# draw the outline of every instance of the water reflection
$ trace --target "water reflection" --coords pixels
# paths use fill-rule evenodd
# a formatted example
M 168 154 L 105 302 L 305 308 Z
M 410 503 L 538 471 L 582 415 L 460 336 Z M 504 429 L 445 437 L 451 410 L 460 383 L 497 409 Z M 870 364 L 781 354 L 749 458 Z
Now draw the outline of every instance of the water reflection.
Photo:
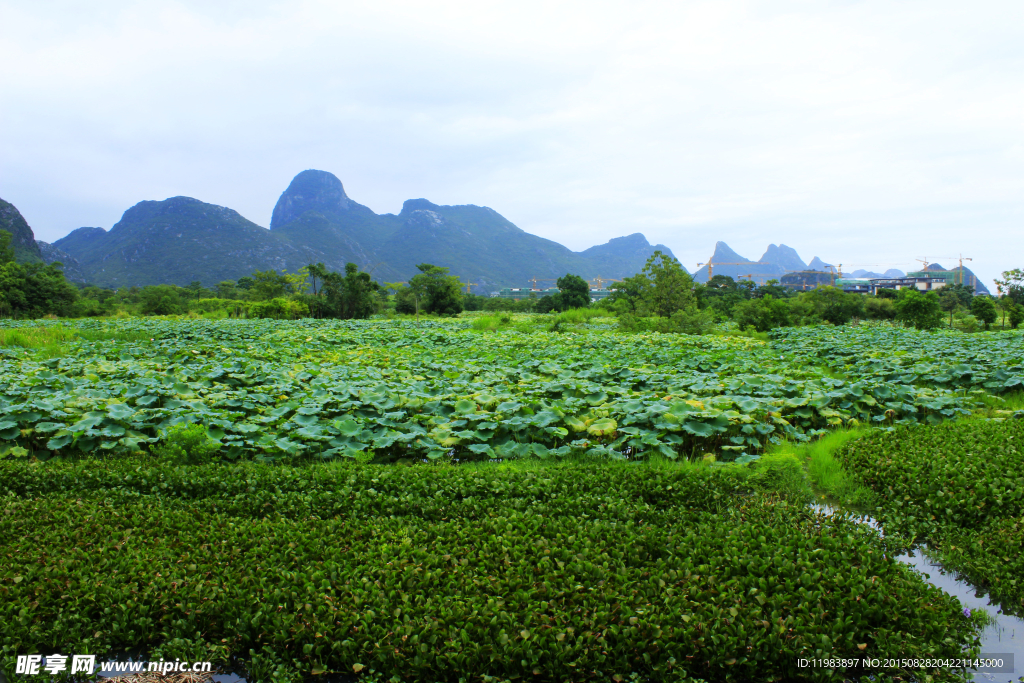
M 1014 683 L 1024 677 L 1024 622 L 1021 618 L 1003 613 L 997 603 L 993 603 L 986 591 L 975 587 L 944 567 L 927 554 L 927 546 L 922 546 L 894 559 L 910 566 L 920 573 L 925 581 L 958 598 L 962 604 L 971 609 L 983 609 L 996 620 L 981 635 L 981 652 L 987 655 L 998 653 L 1013 655 L 1015 670 L 1011 673 L 999 673 L 984 669 L 974 670 L 975 680 L 996 683 Z M 879 531 L 880 536 L 885 534 L 877 521 L 869 517 L 860 517 L 859 521 Z M 816 511 L 827 516 L 837 512 L 833 507 L 822 505 L 811 505 Z

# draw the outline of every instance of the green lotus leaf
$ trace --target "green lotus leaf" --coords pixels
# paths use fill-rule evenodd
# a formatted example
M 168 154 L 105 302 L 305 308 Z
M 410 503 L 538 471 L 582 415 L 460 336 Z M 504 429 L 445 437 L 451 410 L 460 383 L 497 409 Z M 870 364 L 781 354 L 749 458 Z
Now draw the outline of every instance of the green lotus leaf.
M 591 423 L 587 429 L 587 433 L 596 436 L 606 436 L 614 433 L 617 428 L 617 422 L 611 418 L 602 418 Z

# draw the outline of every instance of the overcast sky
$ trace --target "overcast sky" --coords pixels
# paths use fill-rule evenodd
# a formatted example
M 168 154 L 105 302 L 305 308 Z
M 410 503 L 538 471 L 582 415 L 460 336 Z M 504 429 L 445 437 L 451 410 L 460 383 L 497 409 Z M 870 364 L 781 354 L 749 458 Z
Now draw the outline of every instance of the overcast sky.
M 17 205 L 41 240 L 52 241 L 83 225 L 109 228 L 136 202 L 185 195 L 234 209 L 266 227 L 276 200 L 295 173 L 312 167 L 340 177 L 350 197 L 380 213 L 399 211 L 405 198 L 490 206 L 523 229 L 580 250 L 635 231 L 670 247 L 691 272 L 723 240 L 742 255 L 757 260 L 770 242 L 789 244 L 808 262 L 814 255 L 852 269 L 914 268 L 918 257 L 953 265 L 949 257 L 962 253 L 987 285 L 1003 270 L 1024 265 L 1024 2 L 1008 1 L 889 0 L 875 1 L 552 2 L 240 1 L 143 2 L 0 0 L 0 197 Z

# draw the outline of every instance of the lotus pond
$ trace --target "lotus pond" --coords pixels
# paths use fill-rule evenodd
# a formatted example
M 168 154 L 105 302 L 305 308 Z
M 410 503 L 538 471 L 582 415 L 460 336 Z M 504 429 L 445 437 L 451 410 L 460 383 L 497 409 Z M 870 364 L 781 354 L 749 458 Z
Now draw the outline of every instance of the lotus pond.
M 959 680 L 952 669 L 863 669 L 866 657 L 955 658 L 977 653 L 983 619 L 894 559 L 918 536 L 949 540 L 948 527 L 914 526 L 927 515 L 980 530 L 983 543 L 1018 533 L 1021 469 L 1001 475 L 1004 455 L 963 441 L 946 451 L 973 454 L 923 477 L 929 457 L 943 459 L 944 430 L 1014 429 L 1024 421 L 959 420 L 996 405 L 1024 379 L 1020 333 L 943 336 L 877 326 L 788 330 L 770 342 L 740 337 L 626 334 L 582 327 L 562 333 L 473 330 L 467 321 L 128 321 L 32 322 L 58 342 L 0 348 L 0 643 L 9 680 L 17 653 L 149 651 L 151 658 L 240 661 L 251 682 L 344 674 L 368 681 L 540 681 Z M 845 445 L 836 458 L 879 496 L 879 519 L 894 529 L 884 537 L 849 517 L 815 513 L 801 461 L 771 452 L 848 426 L 878 428 Z M 209 446 L 194 465 L 157 455 L 184 425 L 195 425 Z M 939 509 L 937 492 L 968 465 L 979 484 Z M 920 439 L 904 471 L 888 470 L 906 438 Z M 798 668 L 799 658 L 857 661 L 840 668 Z M 21 323 L 0 323 L 27 339 Z

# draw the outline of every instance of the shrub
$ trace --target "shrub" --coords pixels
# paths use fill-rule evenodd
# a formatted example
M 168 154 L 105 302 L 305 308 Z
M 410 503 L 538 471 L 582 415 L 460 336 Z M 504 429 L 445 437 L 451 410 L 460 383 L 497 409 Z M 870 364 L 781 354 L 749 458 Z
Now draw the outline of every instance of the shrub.
M 255 301 L 250 304 L 247 317 L 254 318 L 286 319 L 292 320 L 310 316 L 307 304 L 297 301 L 292 301 L 281 297 L 263 301 Z
M 169 428 L 165 442 L 155 449 L 154 453 L 159 459 L 180 464 L 199 464 L 211 461 L 215 453 L 221 448 L 221 444 L 208 436 L 206 429 L 203 425 L 193 424 L 176 424 Z

